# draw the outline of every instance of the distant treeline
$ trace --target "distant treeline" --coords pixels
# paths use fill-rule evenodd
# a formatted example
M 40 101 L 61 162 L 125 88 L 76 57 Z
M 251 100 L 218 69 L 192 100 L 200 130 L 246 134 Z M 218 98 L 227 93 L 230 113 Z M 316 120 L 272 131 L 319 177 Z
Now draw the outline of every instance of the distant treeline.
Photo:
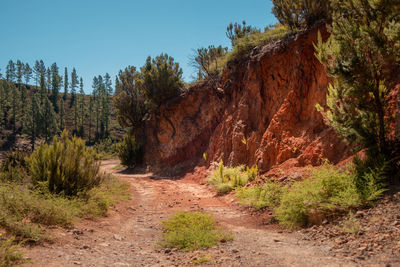
M 53 63 L 50 67 L 46 67 L 43 60 L 36 60 L 32 69 L 28 63 L 24 63 L 19 60 L 15 63 L 11 59 L 7 65 L 4 75 L 0 73 L 0 131 L 11 131 L 11 135 L 26 134 L 29 138 L 33 147 L 37 139 L 43 139 L 47 141 L 55 135 L 60 133 L 63 129 L 67 129 L 75 135 L 86 138 L 90 143 L 106 138 L 110 135 L 110 118 L 112 114 L 111 104 L 113 92 L 111 78 L 108 73 L 93 78 L 92 94 L 85 96 L 83 80 L 79 75 L 74 67 L 69 75 L 68 68 L 64 68 L 64 75 L 60 74 L 57 63 Z M 64 92 L 60 93 L 61 88 Z

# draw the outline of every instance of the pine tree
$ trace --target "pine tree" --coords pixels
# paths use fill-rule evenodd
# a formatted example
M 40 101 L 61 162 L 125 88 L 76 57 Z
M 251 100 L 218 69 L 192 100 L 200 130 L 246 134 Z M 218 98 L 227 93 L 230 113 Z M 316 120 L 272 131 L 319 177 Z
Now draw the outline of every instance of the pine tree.
M 113 94 L 112 84 L 110 75 L 107 72 L 104 77 L 104 89 L 105 87 L 104 94 L 104 106 L 103 104 L 104 115 L 105 135 L 108 136 L 109 134 L 109 124 L 111 113 L 111 97 Z
M 42 106 L 42 111 L 43 111 L 41 119 L 41 125 L 43 133 L 43 135 L 47 143 L 58 131 L 57 122 L 57 117 L 52 104 L 50 100 L 46 97 L 43 105 Z
M 51 81 L 51 72 L 50 68 L 47 68 L 46 75 L 46 85 L 47 91 L 48 89 L 47 95 L 51 95 L 51 90 L 52 86 Z
M 70 85 L 71 91 L 71 97 L 70 106 L 71 108 L 74 104 L 76 95 L 76 89 L 78 85 L 79 82 L 77 73 L 75 68 L 73 68 L 73 70 L 71 74 L 71 80 Z
M 68 89 L 69 84 L 68 79 L 68 72 L 67 67 L 65 67 L 64 76 L 64 94 L 63 99 L 65 100 L 67 99 Z
M 334 84 L 328 87 L 327 103 L 328 109 L 325 115 L 335 130 L 349 141 L 361 148 L 376 149 L 379 153 L 386 154 L 392 149 L 388 141 L 388 129 L 391 118 L 387 101 L 392 79 L 399 72 L 400 54 L 399 50 L 400 44 L 400 6 L 397 1 L 387 0 L 366 1 L 350 0 L 345 1 L 337 0 L 332 0 L 331 4 L 333 11 L 332 18 L 331 37 L 324 44 L 320 34 L 317 47 L 317 57 L 325 65 L 328 72 L 332 77 Z
M 83 80 L 84 79 L 80 78 L 80 99 L 79 103 L 80 123 L 79 132 L 81 137 L 85 136 L 84 135 L 84 128 L 85 110 L 85 96 L 83 88 Z
M 60 110 L 59 114 L 60 122 L 60 129 L 62 132 L 65 128 L 65 116 L 64 101 L 62 97 L 60 100 Z
M 15 74 L 16 70 L 15 65 L 13 61 L 11 59 L 8 63 L 8 64 L 6 68 L 6 77 L 7 81 L 13 82 L 15 81 L 16 73 Z
M 18 88 L 13 84 L 10 85 L 11 91 L 11 114 L 12 118 L 11 122 L 13 131 L 13 133 L 16 133 L 16 128 L 17 118 L 19 114 L 20 104 L 20 92 Z
M 17 60 L 16 67 L 16 73 L 15 78 L 16 76 L 16 81 L 18 84 L 20 88 L 20 84 L 21 85 L 24 73 L 24 63 L 23 63 L 19 60 Z
M 30 80 L 32 77 L 32 70 L 29 64 L 27 62 L 24 67 L 24 72 L 25 84 L 27 84 L 28 85 L 30 81 Z
M 40 110 L 39 100 L 37 94 L 33 94 L 31 101 L 24 118 L 24 126 L 23 130 L 25 134 L 27 134 L 31 142 L 32 147 L 32 151 L 34 150 L 35 146 L 35 140 L 39 137 L 40 133 L 40 125 L 42 117 L 40 113 L 41 109 Z
M 51 66 L 51 81 L 52 91 L 51 96 L 50 98 L 56 113 L 58 113 L 59 110 L 58 105 L 58 100 L 60 85 L 62 77 L 59 75 L 59 71 L 58 67 L 56 63 L 53 63 Z
M 89 117 L 88 134 L 88 138 L 90 144 L 91 142 L 92 131 L 93 113 L 93 105 L 94 99 L 93 101 L 93 96 L 90 96 L 89 99 L 89 108 L 88 113 Z
M 27 95 L 26 91 L 26 87 L 22 85 L 22 80 L 24 76 L 25 70 L 25 64 L 23 63 L 19 60 L 17 60 L 16 67 L 16 79 L 20 96 L 20 106 L 21 118 L 24 118 L 25 116 L 26 97 Z M 23 120 L 21 120 L 21 126 L 23 129 Z

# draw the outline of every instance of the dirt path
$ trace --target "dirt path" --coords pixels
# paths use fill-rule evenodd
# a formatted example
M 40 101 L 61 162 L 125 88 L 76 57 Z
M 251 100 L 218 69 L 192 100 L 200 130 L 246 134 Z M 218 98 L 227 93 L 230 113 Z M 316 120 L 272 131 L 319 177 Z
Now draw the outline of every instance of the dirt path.
M 115 160 L 103 161 L 102 169 L 125 181 L 130 182 L 132 195 L 131 200 L 120 203 L 111 209 L 107 217 L 90 220 L 85 220 L 78 224 L 74 230 L 52 229 L 53 233 L 56 237 L 56 243 L 42 246 L 37 246 L 27 250 L 26 254 L 33 260 L 32 266 L 74 266 L 78 265 L 87 266 L 189 266 L 193 260 L 206 256 L 213 260 L 207 264 L 216 266 L 366 266 L 365 262 L 357 264 L 349 259 L 340 259 L 332 255 L 330 244 L 321 245 L 310 241 L 302 240 L 301 235 L 297 233 L 289 233 L 272 226 L 263 225 L 258 218 L 252 216 L 244 209 L 239 207 L 228 198 L 218 198 L 204 185 L 200 185 L 189 179 L 176 180 L 166 179 L 157 179 L 148 175 L 131 175 L 118 172 L 115 168 L 119 162 Z M 200 210 L 215 216 L 218 222 L 233 232 L 235 240 L 210 249 L 187 253 L 157 248 L 157 242 L 160 238 L 161 232 L 160 221 L 166 218 L 172 213 L 182 210 Z

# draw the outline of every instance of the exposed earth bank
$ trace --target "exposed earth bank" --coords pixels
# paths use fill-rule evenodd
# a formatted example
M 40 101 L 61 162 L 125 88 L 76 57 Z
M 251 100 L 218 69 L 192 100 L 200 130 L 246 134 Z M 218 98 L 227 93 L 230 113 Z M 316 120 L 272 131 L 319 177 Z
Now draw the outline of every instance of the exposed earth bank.
M 281 165 L 287 168 L 319 165 L 327 160 L 335 164 L 349 156 L 348 148 L 329 126 L 325 124 L 323 118 L 316 108 L 316 104 L 324 105 L 326 101 L 326 90 L 329 80 L 323 67 L 316 58 L 313 44 L 317 42 L 318 31 L 326 39 L 328 34 L 323 23 L 311 29 L 253 49 L 248 58 L 230 62 L 219 80 L 200 83 L 189 88 L 186 93 L 160 107 L 159 115 L 153 114 L 150 120 L 146 122 L 145 132 L 145 162 L 152 165 L 156 163 L 171 166 L 182 163 L 188 160 L 199 159 L 204 161 L 202 155 L 206 155 L 207 160 L 206 164 L 222 159 L 225 165 L 240 165 L 257 166 L 262 173 L 277 165 Z
M 153 176 L 149 174 L 131 174 L 115 169 L 119 164 L 119 160 L 107 160 L 102 163 L 102 170 L 109 173 L 130 184 L 131 200 L 119 203 L 109 211 L 107 217 L 89 220 L 84 220 L 77 224 L 75 229 L 65 230 L 56 228 L 50 230 L 56 238 L 54 243 L 27 248 L 26 255 L 32 259 L 31 266 L 190 266 L 193 261 L 207 256 L 211 261 L 207 263 L 213 266 L 389 266 L 400 266 L 399 258 L 391 254 L 360 258 L 357 253 L 339 256 L 335 251 L 340 246 L 332 239 L 313 241 L 308 234 L 301 231 L 290 231 L 280 228 L 275 224 L 270 224 L 268 215 L 255 213 L 234 203 L 232 196 L 218 197 L 193 174 L 178 179 Z M 209 249 L 192 252 L 183 252 L 159 248 L 157 244 L 161 236 L 161 220 L 168 218 L 173 212 L 182 211 L 202 211 L 213 215 L 220 225 L 233 232 L 234 240 Z

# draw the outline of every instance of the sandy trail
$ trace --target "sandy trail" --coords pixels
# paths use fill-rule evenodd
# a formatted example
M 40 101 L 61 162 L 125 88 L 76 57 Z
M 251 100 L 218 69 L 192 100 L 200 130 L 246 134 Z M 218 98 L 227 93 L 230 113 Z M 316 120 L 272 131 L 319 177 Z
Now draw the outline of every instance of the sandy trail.
M 340 259 L 332 256 L 330 243 L 322 246 L 310 241 L 302 240 L 298 233 L 289 233 L 274 226 L 263 225 L 258 217 L 251 214 L 243 208 L 239 207 L 227 197 L 216 197 L 205 185 L 201 185 L 189 179 L 183 179 L 179 180 L 155 178 L 148 175 L 136 175 L 120 173 L 115 167 L 119 164 L 119 160 L 107 160 L 102 163 L 102 170 L 130 183 L 131 200 L 122 202 L 110 209 L 107 217 L 81 221 L 74 230 L 55 229 L 51 230 L 56 237 L 56 243 L 27 248 L 26 255 L 32 259 L 32 266 L 190 266 L 193 260 L 206 256 L 213 260 L 207 265 L 220 266 L 357 266 L 357 264 L 349 259 Z M 234 236 L 234 240 L 206 250 L 191 252 L 181 252 L 172 250 L 160 249 L 156 244 L 160 240 L 161 230 L 160 221 L 167 218 L 171 214 L 180 210 L 189 211 L 201 211 L 214 215 L 217 221 L 232 232 Z

